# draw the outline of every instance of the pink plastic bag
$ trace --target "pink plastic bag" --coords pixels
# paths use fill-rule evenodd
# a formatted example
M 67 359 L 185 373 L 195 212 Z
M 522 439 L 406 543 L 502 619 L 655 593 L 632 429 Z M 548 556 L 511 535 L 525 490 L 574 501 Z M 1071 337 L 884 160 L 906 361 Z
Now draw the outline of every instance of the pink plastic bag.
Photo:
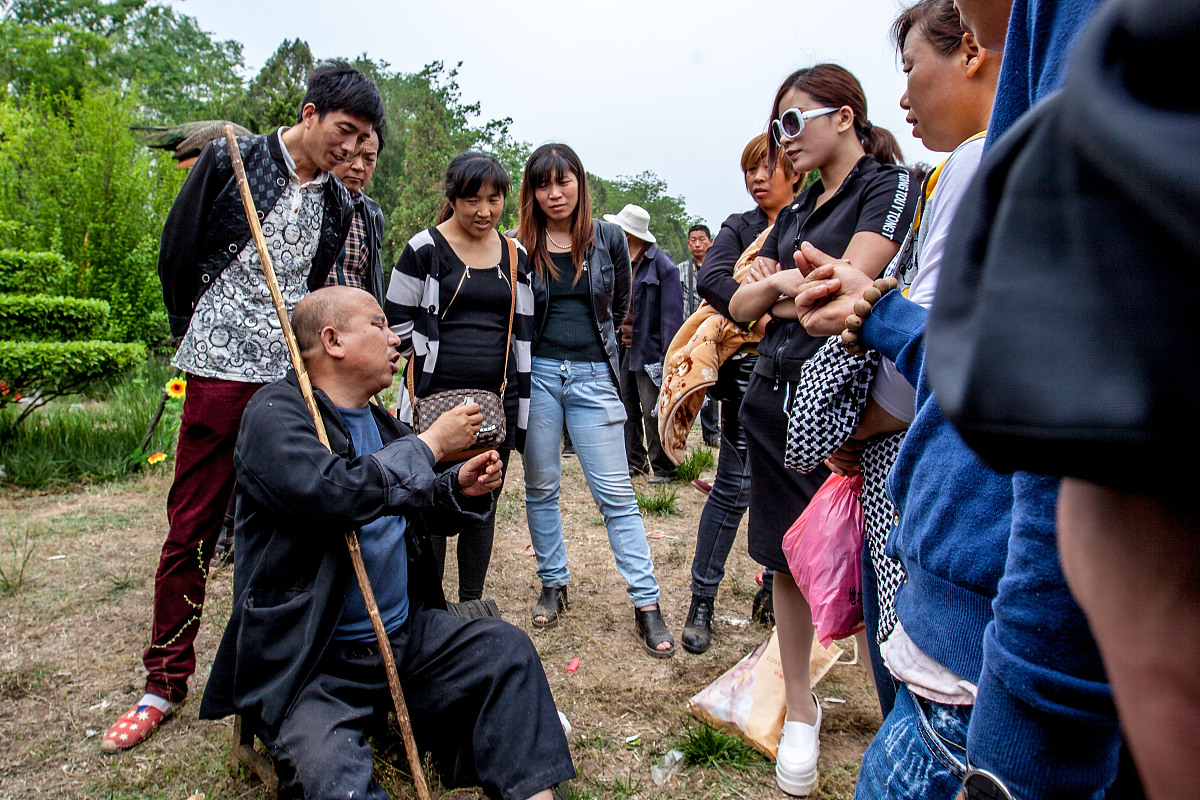
M 827 647 L 832 640 L 846 638 L 863 629 L 862 584 L 862 554 L 864 526 L 864 514 L 861 502 L 863 480 L 861 474 L 847 477 L 833 474 L 814 495 L 805 509 L 785 534 L 783 548 L 792 576 L 808 601 L 819 641 Z

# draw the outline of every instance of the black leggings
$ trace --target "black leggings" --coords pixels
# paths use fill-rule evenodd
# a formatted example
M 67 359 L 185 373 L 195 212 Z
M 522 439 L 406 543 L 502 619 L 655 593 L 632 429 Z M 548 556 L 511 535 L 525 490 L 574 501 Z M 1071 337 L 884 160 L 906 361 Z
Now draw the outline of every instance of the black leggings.
M 494 543 L 495 517 L 502 486 L 493 492 L 493 504 L 487 518 L 481 522 L 461 530 L 457 537 L 457 553 L 459 576 L 459 602 L 481 599 Z M 432 548 L 437 564 L 439 581 L 443 580 L 447 545 L 447 536 L 431 535 Z M 505 477 L 512 449 L 500 448 L 499 453 Z

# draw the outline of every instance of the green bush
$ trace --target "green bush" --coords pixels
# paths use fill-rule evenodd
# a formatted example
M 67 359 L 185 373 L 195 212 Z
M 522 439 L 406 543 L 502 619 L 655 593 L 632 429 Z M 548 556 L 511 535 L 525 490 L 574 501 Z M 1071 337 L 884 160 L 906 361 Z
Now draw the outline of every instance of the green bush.
M 72 298 L 40 294 L 34 295 L 8 294 L 0 293 L 0 340 L 87 340 L 101 335 L 108 321 L 109 311 L 108 303 L 101 300 Z
M 136 464 L 145 464 L 145 455 L 156 451 L 171 452 L 177 427 L 177 419 L 164 417 L 143 453 L 137 449 L 155 411 L 164 385 L 171 373 L 168 365 L 145 361 L 132 376 L 125 377 L 101 392 L 100 402 L 77 402 L 75 397 L 52 401 L 19 425 L 14 422 L 22 410 L 14 406 L 0 409 L 0 463 L 5 481 L 29 489 L 65 485 L 82 481 L 108 480 L 126 476 Z M 146 469 L 169 469 L 169 461 Z
M 13 249 L 2 249 L 0 253 L 0 292 L 17 292 L 29 294 L 54 293 L 61 288 L 67 272 L 67 263 L 61 254 L 50 252 L 35 252 Z
M 16 394 L 29 395 L 39 390 L 46 398 L 80 391 L 88 385 L 116 377 L 147 357 L 145 347 L 139 343 L 128 344 L 99 341 L 57 342 L 18 342 L 0 341 L 0 380 L 4 385 L 5 394 L 0 395 L 0 405 L 13 400 Z

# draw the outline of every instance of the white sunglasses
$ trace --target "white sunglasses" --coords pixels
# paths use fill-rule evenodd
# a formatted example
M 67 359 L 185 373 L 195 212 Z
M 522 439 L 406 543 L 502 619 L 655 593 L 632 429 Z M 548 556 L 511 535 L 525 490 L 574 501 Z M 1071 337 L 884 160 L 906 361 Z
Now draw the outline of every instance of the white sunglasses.
M 838 111 L 840 108 L 828 107 L 802 112 L 796 108 L 789 108 L 782 113 L 779 118 L 772 122 L 771 129 L 774 140 L 777 145 L 782 143 L 783 138 L 794 138 L 800 135 L 805 127 L 806 121 L 820 116 Z

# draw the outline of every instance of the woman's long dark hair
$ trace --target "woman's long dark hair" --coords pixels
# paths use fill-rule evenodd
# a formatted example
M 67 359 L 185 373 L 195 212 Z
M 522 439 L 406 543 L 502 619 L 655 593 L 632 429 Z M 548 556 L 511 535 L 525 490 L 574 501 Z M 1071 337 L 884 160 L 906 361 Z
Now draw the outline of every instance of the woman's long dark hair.
M 437 222 L 441 224 L 453 216 L 453 202 L 459 198 L 475 196 L 483 186 L 490 186 L 507 198 L 511 190 L 511 180 L 501 163 L 494 156 L 477 151 L 467 151 L 455 157 L 447 167 L 443 188 L 445 200 Z
M 574 284 L 581 278 L 585 256 L 592 248 L 594 237 L 591 200 L 585 172 L 579 157 L 569 146 L 559 143 L 541 145 L 530 156 L 525 167 L 520 195 L 518 238 L 528 251 L 539 279 L 548 273 L 554 281 L 561 278 L 553 263 L 546 245 L 547 217 L 536 200 L 535 189 L 569 173 L 573 175 L 578 185 L 578 202 L 571 221 L 571 257 L 575 273 Z
M 778 108 L 785 94 L 793 90 L 805 92 L 821 105 L 838 108 L 848 106 L 853 113 L 855 131 L 865 151 L 882 164 L 898 164 L 902 162 L 902 155 L 895 137 L 885 129 L 874 126 L 868 121 L 866 99 L 861 85 L 852 73 L 838 65 L 825 63 L 798 70 L 787 77 L 778 90 L 773 103 L 768 128 L 783 109 Z M 779 147 L 772 136 L 769 142 L 768 157 L 772 161 L 776 158 Z

